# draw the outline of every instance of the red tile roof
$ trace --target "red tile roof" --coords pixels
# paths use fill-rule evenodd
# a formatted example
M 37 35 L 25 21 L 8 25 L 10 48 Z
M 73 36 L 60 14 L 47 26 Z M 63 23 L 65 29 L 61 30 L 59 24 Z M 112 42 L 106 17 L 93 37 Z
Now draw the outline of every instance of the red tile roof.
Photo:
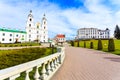
M 59 34 L 55 37 L 60 38 L 65 38 L 65 35 L 63 34 Z

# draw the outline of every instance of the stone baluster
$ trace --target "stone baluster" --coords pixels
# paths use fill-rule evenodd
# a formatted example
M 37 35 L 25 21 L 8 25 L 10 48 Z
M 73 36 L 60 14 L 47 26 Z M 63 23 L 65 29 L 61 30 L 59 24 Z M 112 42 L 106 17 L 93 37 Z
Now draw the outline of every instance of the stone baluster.
M 47 71 L 48 76 L 51 72 L 50 60 L 49 62 L 48 60 Z
M 58 65 L 57 60 L 57 56 L 55 59 L 55 67 L 59 66 Z
M 61 55 L 59 55 L 59 64 L 61 64 Z
M 40 65 L 36 67 L 35 75 L 34 76 L 35 80 L 40 80 L 39 68 L 41 65 Z
M 26 71 L 26 75 L 25 80 L 30 80 L 29 76 L 29 72 L 33 70 L 31 69 L 30 69 Z
M 51 65 L 51 70 L 54 71 L 54 60 L 52 58 Z
M 54 66 L 55 70 L 56 68 L 56 59 L 53 60 Z
M 43 63 L 42 72 L 42 80 L 45 80 L 46 76 L 46 73 L 47 71 L 45 67 L 46 63 Z
M 9 80 L 14 80 L 20 76 L 20 74 L 16 74 L 16 75 L 10 77 Z
M 56 59 L 57 65 L 61 64 L 59 62 L 59 57 L 58 55 Z

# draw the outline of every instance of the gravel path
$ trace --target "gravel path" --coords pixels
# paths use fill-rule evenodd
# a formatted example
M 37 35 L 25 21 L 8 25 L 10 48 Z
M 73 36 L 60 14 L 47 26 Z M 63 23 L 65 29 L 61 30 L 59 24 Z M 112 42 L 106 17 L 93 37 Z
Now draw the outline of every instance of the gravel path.
M 99 51 L 89 49 L 79 48 L 70 47 L 66 47 L 66 53 L 65 51 L 66 56 L 65 60 L 62 66 L 61 67 L 52 78 L 51 80 L 120 80 L 120 56 Z

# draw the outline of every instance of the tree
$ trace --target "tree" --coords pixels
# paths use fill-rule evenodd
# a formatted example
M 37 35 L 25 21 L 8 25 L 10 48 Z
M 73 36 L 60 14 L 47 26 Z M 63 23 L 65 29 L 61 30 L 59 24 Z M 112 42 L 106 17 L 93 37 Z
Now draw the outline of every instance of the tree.
M 102 50 L 103 46 L 102 48 L 102 42 L 100 38 L 98 41 L 98 48 L 96 49 L 101 50 Z
M 115 51 L 114 39 L 113 41 L 113 39 L 109 39 L 108 46 L 108 50 L 109 52 L 114 51 Z
M 93 42 L 90 42 L 90 48 L 93 49 Z
M 77 43 L 77 47 L 80 47 L 79 40 Z
M 86 48 L 86 42 L 84 40 L 84 48 Z
M 114 32 L 114 36 L 116 39 L 120 39 L 120 30 L 118 25 L 117 24 Z

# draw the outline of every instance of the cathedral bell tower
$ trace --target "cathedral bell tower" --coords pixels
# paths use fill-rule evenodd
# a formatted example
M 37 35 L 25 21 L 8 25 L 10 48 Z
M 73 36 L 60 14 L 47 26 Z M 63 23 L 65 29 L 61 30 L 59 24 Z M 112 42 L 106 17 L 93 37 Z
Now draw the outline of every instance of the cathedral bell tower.
M 27 23 L 27 27 L 33 27 L 34 26 L 33 22 L 34 23 L 32 12 L 32 10 L 30 10 L 30 12 L 28 16 Z
M 48 31 L 47 24 L 47 20 L 45 14 L 43 16 L 41 25 L 42 29 L 42 42 L 48 42 Z
M 34 26 L 34 22 L 32 12 L 32 11 L 31 9 L 27 19 L 26 26 L 27 37 L 27 41 L 31 42 L 32 40 L 32 35 L 31 35 L 33 31 Z

